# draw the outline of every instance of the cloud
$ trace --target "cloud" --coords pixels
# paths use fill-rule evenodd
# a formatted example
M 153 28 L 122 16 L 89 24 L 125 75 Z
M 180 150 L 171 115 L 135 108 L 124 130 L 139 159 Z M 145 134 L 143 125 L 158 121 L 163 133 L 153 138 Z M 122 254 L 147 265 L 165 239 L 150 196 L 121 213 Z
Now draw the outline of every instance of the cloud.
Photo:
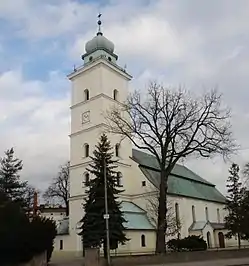
M 248 18 L 249 14 L 249 2 L 245 0 L 234 1 L 230 0 L 210 1 L 191 0 L 187 1 L 152 0 L 124 1 L 118 0 L 102 1 L 42 0 L 0 1 L 1 30 L 5 33 L 0 38 L 0 56 L 4 55 L 4 62 L 0 62 L 0 121 L 1 128 L 0 137 L 0 151 L 15 145 L 19 157 L 25 159 L 24 177 L 35 183 L 42 183 L 43 187 L 56 170 L 59 163 L 68 158 L 69 140 L 67 136 L 69 132 L 69 99 L 70 87 L 65 78 L 66 72 L 75 62 L 80 63 L 80 55 L 84 53 L 85 42 L 89 40 L 95 35 L 97 28 L 95 17 L 99 10 L 103 13 L 103 34 L 115 43 L 115 50 L 119 57 L 121 66 L 127 63 L 127 68 L 133 75 L 132 87 L 144 88 L 149 79 L 156 79 L 172 86 L 182 84 L 196 92 L 201 91 L 204 86 L 209 88 L 217 85 L 224 94 L 224 100 L 233 110 L 232 121 L 236 138 L 243 148 L 249 148 L 248 134 L 249 130 L 248 84 L 249 56 Z M 227 174 L 228 165 L 217 158 L 213 161 L 201 160 L 189 160 L 185 163 L 223 190 Z M 242 164 L 248 159 L 249 150 L 242 150 L 231 159 Z M 14 51 L 20 51 L 21 56 L 16 55 Z M 16 44 L 9 46 L 10 41 Z M 36 73 L 32 68 L 35 64 Z M 8 62 L 8 69 L 4 64 Z M 22 45 L 25 49 L 18 48 Z
M 0 147 L 1 155 L 7 149 L 13 146 L 15 149 L 18 157 L 22 159 L 24 163 L 22 178 L 28 180 L 33 184 L 39 184 L 39 188 L 44 188 L 56 172 L 59 165 L 68 159 L 68 153 L 69 141 L 68 137 L 69 131 L 69 95 L 67 94 L 54 96 L 46 95 L 45 91 L 48 86 L 51 91 L 60 84 L 61 87 L 62 83 L 55 80 L 62 80 L 62 76 L 51 75 L 52 79 L 46 82 L 42 82 L 38 80 L 29 81 L 24 79 L 21 68 L 0 74 L 0 124 L 1 128 L 0 137 Z M 64 86 L 67 87 L 66 81 Z

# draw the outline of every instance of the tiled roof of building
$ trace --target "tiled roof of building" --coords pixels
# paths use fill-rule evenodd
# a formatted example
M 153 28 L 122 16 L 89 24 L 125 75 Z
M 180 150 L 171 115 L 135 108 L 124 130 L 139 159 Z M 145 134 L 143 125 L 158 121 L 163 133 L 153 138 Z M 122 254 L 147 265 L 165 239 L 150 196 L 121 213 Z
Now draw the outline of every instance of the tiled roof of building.
M 168 182 L 168 193 L 173 195 L 177 195 L 215 202 L 225 203 L 225 198 L 215 187 L 215 185 L 209 182 L 193 172 L 186 167 L 178 164 L 176 164 L 169 177 Z M 159 166 L 157 161 L 155 157 L 149 154 L 133 149 L 132 158 L 138 163 L 140 168 L 143 173 L 148 179 L 155 187 L 159 188 L 160 181 L 160 177 Z

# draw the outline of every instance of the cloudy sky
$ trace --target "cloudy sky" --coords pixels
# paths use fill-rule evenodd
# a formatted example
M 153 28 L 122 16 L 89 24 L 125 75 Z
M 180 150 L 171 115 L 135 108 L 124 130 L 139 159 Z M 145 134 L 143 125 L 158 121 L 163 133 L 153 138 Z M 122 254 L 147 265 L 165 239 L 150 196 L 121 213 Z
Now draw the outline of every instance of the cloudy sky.
M 58 166 L 69 158 L 69 128 L 70 83 L 65 76 L 72 71 L 74 65 L 82 64 L 80 57 L 84 52 L 84 43 L 96 34 L 96 17 L 99 11 L 103 14 L 103 34 L 115 43 L 115 50 L 119 57 L 121 66 L 127 65 L 127 69 L 134 77 L 132 87 L 144 86 L 149 79 L 157 79 L 171 85 L 177 86 L 181 84 L 190 89 L 195 90 L 217 86 L 224 94 L 224 102 L 232 107 L 234 132 L 236 138 L 242 148 L 233 159 L 242 165 L 249 159 L 249 73 L 249 1 L 245 0 L 125 0 L 41 0 L 9 0 L 0 2 L 0 157 L 7 148 L 14 147 L 17 155 L 24 163 L 22 178 L 27 180 L 43 189 L 57 172 Z M 200 161 L 192 160 L 184 163 L 208 180 L 217 184 L 218 188 L 224 191 L 228 165 L 224 164 L 221 159 L 216 158 L 212 161 Z

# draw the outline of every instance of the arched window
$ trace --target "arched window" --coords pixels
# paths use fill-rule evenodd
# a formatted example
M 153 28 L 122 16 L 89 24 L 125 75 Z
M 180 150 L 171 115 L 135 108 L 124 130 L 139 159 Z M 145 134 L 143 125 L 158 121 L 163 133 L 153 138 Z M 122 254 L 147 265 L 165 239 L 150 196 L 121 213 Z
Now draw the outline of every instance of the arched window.
M 84 175 L 84 177 L 85 181 L 84 179 L 85 186 L 89 186 L 90 178 L 89 172 L 88 174 L 87 171 Z
M 113 98 L 114 100 L 118 100 L 118 91 L 115 89 L 114 88 L 113 94 Z
M 217 209 L 217 220 L 219 224 L 220 222 L 220 211 L 218 207 Z
M 119 143 L 115 145 L 115 156 L 119 157 L 120 153 L 120 144 Z
M 211 248 L 212 246 L 211 239 L 211 235 L 209 231 L 207 233 L 207 242 L 208 248 Z
M 84 91 L 84 99 L 85 101 L 89 100 L 89 91 L 90 90 L 86 89 Z
M 179 204 L 177 203 L 175 203 L 175 209 L 176 221 L 178 222 L 180 218 L 179 217 Z
M 89 144 L 85 143 L 87 144 L 84 144 L 84 155 L 85 157 L 89 157 Z
M 60 250 L 63 250 L 63 240 L 60 240 Z
M 206 221 L 209 221 L 209 218 L 208 207 L 205 207 L 205 211 Z
M 122 187 L 123 186 L 122 183 L 122 173 L 121 172 L 117 172 L 117 183 L 116 183 L 118 187 Z
M 146 246 L 145 235 L 141 235 L 141 246 L 144 247 Z
M 194 223 L 196 220 L 195 210 L 195 206 L 193 204 L 192 207 L 192 218 Z

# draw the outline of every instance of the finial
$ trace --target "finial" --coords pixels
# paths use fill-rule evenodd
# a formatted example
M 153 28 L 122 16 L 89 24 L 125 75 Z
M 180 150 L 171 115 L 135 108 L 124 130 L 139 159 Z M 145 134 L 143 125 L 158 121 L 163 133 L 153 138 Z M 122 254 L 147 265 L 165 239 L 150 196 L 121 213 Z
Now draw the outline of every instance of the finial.
M 99 28 L 98 26 L 98 31 L 97 35 L 102 35 L 101 29 L 101 25 L 102 23 L 100 19 L 102 15 L 100 12 L 98 15 L 98 23 L 97 21 Z

